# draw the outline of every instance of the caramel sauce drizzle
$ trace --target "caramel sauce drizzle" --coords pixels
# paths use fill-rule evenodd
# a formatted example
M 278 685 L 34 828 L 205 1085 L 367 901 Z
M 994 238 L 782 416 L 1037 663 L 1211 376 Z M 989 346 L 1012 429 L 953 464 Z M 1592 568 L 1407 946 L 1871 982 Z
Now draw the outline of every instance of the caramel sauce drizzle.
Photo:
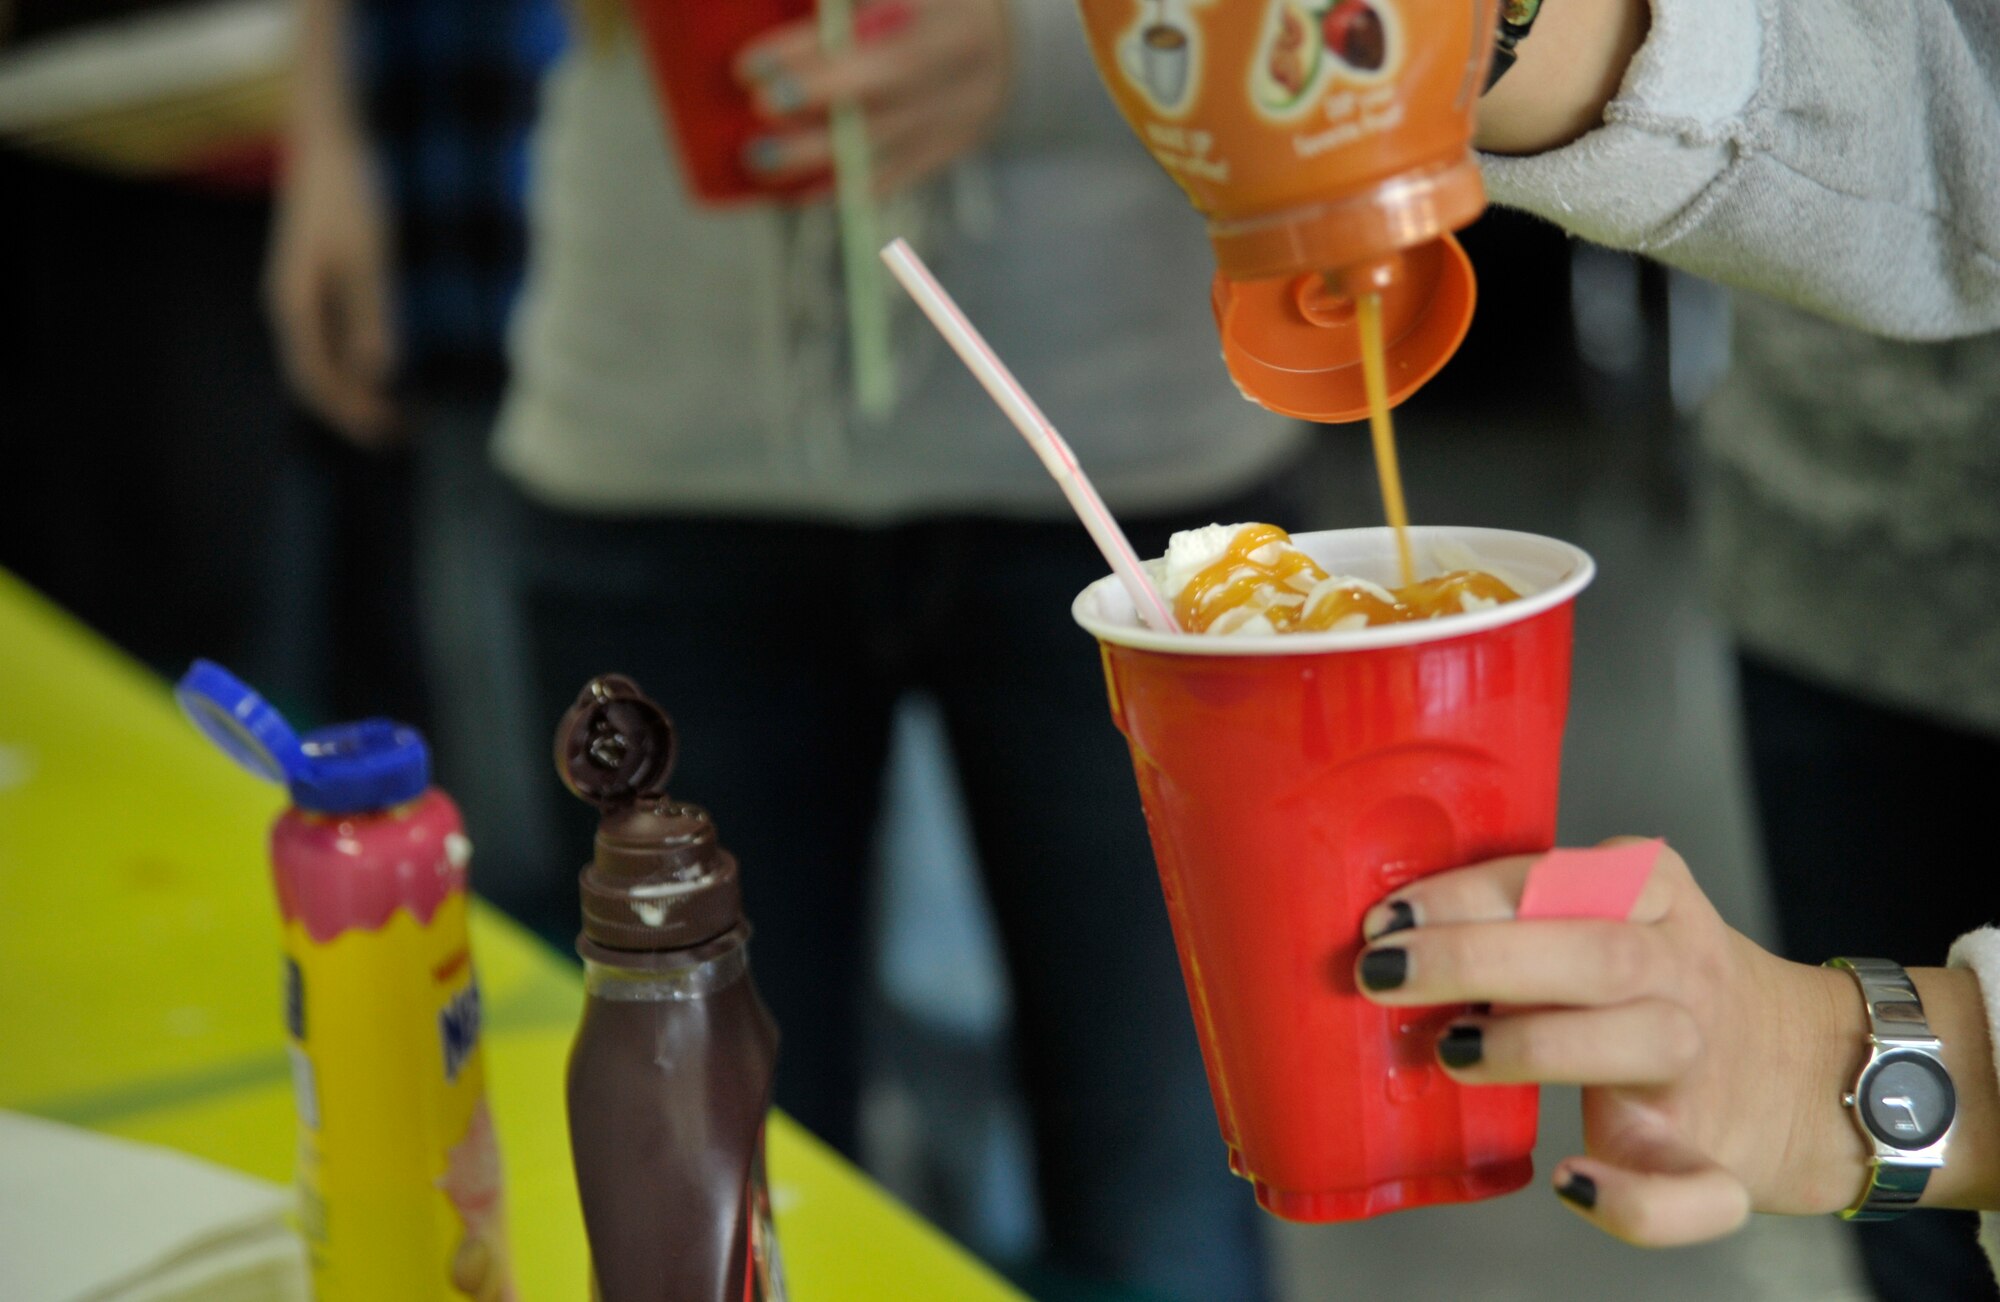
M 1335 589 L 1308 603 L 1313 589 L 1330 577 L 1314 560 L 1290 544 L 1290 535 L 1275 526 L 1259 523 L 1241 529 L 1225 552 L 1191 579 L 1176 600 L 1175 614 L 1184 631 L 1206 633 L 1223 615 L 1261 601 L 1257 608 L 1279 633 L 1325 631 L 1358 614 L 1368 626 L 1433 619 L 1465 612 L 1467 600 L 1500 604 L 1516 600 L 1520 595 L 1502 580 L 1480 571 L 1457 571 L 1392 589 L 1387 603 L 1375 591 L 1354 587 Z M 1255 553 L 1274 543 L 1285 544 L 1274 557 L 1258 561 Z

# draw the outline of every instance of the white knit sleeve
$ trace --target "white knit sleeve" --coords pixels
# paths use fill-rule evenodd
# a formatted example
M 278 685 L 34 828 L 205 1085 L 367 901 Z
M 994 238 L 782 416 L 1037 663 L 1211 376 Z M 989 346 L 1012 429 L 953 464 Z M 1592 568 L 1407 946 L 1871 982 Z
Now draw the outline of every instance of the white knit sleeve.
M 1982 995 L 1991 1043 L 2000 1054 L 2000 928 L 1987 927 L 1965 934 L 1952 946 L 1948 961 L 1950 967 L 1970 970 L 1976 975 Z M 2000 1213 L 1988 1211 L 1981 1215 L 1980 1243 L 2000 1276 Z M 2000 1061 L 1995 1062 L 1995 1071 L 2000 1074 Z

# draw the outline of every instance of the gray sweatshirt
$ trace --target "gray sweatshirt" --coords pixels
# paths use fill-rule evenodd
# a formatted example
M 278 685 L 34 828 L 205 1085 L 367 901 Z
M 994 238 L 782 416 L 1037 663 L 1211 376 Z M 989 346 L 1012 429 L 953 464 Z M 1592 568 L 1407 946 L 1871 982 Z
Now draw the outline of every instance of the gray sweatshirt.
M 700 209 L 686 196 L 642 57 L 629 40 L 606 53 L 572 50 L 550 77 L 536 139 L 528 278 L 511 345 L 515 377 L 502 412 L 496 455 L 528 493 L 569 509 L 609 512 L 774 514 L 863 524 L 958 511 L 1059 519 L 1069 510 L 1039 461 L 897 288 L 897 352 L 903 387 L 894 414 L 877 425 L 857 417 L 851 401 L 835 218 L 830 206 Z M 1306 429 L 1244 401 L 1221 363 L 1207 292 L 1213 265 L 1200 220 L 1119 119 L 1095 75 L 1072 0 L 1011 0 L 1016 84 L 992 145 L 954 175 L 905 198 L 889 213 L 1069 440 L 1113 508 L 1126 514 L 1199 508 L 1272 475 L 1300 448 Z
M 1883 334 L 1933 340 L 2000 329 L 2000 5 L 1988 0 L 1653 0 L 1653 27 L 1599 128 L 1564 149 L 1533 157 L 1485 159 L 1488 187 L 1495 201 L 1535 212 L 1587 239 L 1641 252 L 1709 278 L 1770 295 Z
M 1530 158 L 1485 160 L 1494 199 L 1539 213 L 1573 231 L 1770 297 L 1739 296 L 1735 370 L 1701 421 L 1709 480 L 1705 540 L 1722 613 L 1743 645 L 1835 687 L 1952 722 L 2000 732 L 2000 334 L 2000 223 L 2000 4 L 1979 0 L 1654 0 L 1654 26 L 1600 128 L 1565 149 Z M 1920 341 L 1898 343 L 1849 326 Z

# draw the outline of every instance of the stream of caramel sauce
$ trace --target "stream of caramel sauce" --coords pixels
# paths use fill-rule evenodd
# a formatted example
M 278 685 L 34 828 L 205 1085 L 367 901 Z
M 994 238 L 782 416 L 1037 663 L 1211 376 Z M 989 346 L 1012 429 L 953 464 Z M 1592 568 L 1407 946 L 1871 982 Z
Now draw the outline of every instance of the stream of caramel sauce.
M 1370 408 L 1371 439 L 1385 514 L 1394 531 L 1402 582 L 1406 586 L 1416 583 L 1414 557 L 1408 534 L 1408 514 L 1402 483 L 1389 402 L 1381 295 L 1364 293 L 1355 300 L 1365 390 Z

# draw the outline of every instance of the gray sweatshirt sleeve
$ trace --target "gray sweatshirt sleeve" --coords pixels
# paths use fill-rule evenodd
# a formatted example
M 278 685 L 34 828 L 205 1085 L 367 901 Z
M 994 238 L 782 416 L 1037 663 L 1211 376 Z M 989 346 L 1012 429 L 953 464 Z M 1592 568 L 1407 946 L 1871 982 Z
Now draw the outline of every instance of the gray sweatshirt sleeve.
M 1703 276 L 1764 293 L 1874 332 L 1920 340 L 2000 330 L 2000 4 L 1993 0 L 1653 0 L 1653 25 L 1601 127 L 1562 149 L 1533 157 L 1483 159 L 1493 200 L 1540 214 L 1584 238 L 1642 253 Z

